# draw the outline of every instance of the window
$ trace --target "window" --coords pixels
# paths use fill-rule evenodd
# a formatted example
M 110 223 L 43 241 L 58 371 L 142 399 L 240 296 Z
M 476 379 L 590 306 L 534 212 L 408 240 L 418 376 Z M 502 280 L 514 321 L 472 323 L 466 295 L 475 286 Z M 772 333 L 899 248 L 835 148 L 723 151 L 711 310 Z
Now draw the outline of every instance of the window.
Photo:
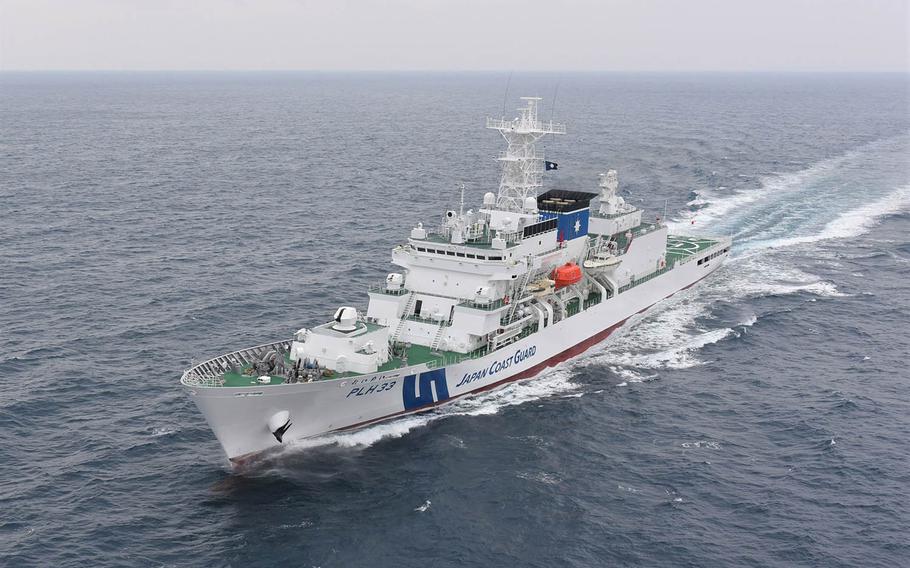
M 459 252 L 455 254 L 457 255 L 455 256 L 461 257 L 465 257 L 465 253 Z

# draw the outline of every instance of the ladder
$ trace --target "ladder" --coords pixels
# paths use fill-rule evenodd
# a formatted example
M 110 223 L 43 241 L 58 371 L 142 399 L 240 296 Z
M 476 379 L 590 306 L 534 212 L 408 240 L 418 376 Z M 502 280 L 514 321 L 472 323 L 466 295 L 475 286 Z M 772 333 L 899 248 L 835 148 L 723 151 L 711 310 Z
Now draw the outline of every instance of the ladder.
M 445 334 L 445 330 L 447 326 L 445 321 L 441 321 L 438 330 L 435 336 L 430 348 L 432 352 L 436 352 Z
M 405 327 L 406 323 L 406 319 L 414 305 L 416 301 L 416 294 L 412 291 L 401 315 L 399 323 L 389 341 L 390 345 L 397 341 Z
M 512 305 L 507 315 L 506 322 L 511 322 L 518 307 L 525 294 L 525 291 L 531 279 L 534 272 L 531 265 L 532 261 L 530 254 L 526 260 L 527 270 L 516 289 L 513 286 L 511 302 L 512 300 Z

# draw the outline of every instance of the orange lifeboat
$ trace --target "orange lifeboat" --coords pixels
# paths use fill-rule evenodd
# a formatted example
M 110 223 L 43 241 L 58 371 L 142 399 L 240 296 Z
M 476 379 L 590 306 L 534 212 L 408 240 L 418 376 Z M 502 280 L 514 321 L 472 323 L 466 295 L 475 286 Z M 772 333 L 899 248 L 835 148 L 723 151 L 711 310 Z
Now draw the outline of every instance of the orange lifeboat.
M 555 288 L 558 289 L 579 282 L 582 278 L 582 272 L 580 267 L 576 264 L 572 262 L 569 262 L 564 265 L 559 267 L 554 270 L 551 277 L 555 282 Z

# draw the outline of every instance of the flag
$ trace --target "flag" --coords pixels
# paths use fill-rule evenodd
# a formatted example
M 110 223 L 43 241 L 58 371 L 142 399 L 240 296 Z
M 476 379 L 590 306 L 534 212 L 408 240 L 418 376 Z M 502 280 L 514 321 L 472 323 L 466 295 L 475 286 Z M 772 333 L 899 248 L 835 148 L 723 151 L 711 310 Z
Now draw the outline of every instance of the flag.
M 545 162 L 545 171 L 557 170 L 558 168 L 558 164 L 554 162 L 546 161 Z

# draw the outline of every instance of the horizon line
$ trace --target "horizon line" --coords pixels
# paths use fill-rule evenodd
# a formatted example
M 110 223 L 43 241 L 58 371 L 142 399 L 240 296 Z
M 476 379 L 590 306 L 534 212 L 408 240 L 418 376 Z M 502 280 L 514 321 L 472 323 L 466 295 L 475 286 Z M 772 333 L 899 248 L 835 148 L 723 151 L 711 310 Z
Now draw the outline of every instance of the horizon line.
M 767 74 L 771 73 L 790 74 L 901 74 L 910 75 L 910 69 L 896 70 L 843 69 L 839 70 L 829 69 L 569 69 L 532 69 L 520 70 L 498 69 L 434 69 L 426 68 L 404 69 L 318 69 L 286 68 L 264 69 L 226 69 L 208 68 L 174 69 L 165 68 L 147 69 L 117 68 L 93 69 L 89 68 L 69 69 L 40 68 L 36 69 L 0 69 L 0 74 L 5 73 L 479 73 L 565 73 L 588 74 L 625 73 L 660 73 L 675 74 L 716 73 Z

